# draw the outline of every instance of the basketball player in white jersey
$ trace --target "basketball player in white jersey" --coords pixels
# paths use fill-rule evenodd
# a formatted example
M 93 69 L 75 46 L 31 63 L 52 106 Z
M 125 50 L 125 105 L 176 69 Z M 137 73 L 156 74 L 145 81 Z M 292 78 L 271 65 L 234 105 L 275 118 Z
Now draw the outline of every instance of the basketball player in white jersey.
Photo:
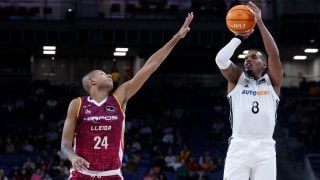
M 122 160 L 124 149 L 124 126 L 126 105 L 130 98 L 136 94 L 148 79 L 158 68 L 181 39 L 185 37 L 190 30 L 189 26 L 193 19 L 193 12 L 187 14 L 184 23 L 176 34 L 162 47 L 150 56 L 142 68 L 135 74 L 133 78 L 122 84 L 112 93 L 113 83 L 111 75 L 99 70 L 94 70 L 85 75 L 82 81 L 83 87 L 87 92 L 88 96 L 79 97 L 74 99 L 70 102 L 63 130 L 61 144 L 61 150 L 72 163 L 71 173 L 69 179 L 74 180 L 88 180 L 92 179 L 107 180 L 119 180 L 123 179 L 121 170 L 122 164 Z
M 253 9 L 255 15 L 258 28 L 262 37 L 267 56 L 261 51 L 254 49 L 249 50 L 244 63 L 244 71 L 234 64 L 230 60 L 234 52 L 244 39 L 247 39 L 254 31 L 243 34 L 238 34 L 226 45 L 219 51 L 216 57 L 216 63 L 221 71 L 222 75 L 227 79 L 228 83 L 227 89 L 230 106 L 230 117 L 232 133 L 226 159 L 224 171 L 224 180 L 276 180 L 276 160 L 275 143 L 273 136 L 275 126 L 277 106 L 279 101 L 279 97 L 282 78 L 282 68 L 279 56 L 278 48 L 272 36 L 264 24 L 261 17 L 261 10 L 253 3 L 250 1 L 248 5 Z

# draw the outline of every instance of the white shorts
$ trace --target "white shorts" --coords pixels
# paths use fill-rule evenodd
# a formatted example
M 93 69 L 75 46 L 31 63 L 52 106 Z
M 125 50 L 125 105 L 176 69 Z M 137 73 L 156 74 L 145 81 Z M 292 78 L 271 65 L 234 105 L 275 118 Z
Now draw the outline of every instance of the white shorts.
M 223 180 L 250 180 L 267 180 L 276 180 L 276 162 L 275 141 L 271 139 L 265 139 L 251 140 L 240 138 L 232 138 L 230 144 L 228 148 L 227 156 L 225 161 L 224 176 Z

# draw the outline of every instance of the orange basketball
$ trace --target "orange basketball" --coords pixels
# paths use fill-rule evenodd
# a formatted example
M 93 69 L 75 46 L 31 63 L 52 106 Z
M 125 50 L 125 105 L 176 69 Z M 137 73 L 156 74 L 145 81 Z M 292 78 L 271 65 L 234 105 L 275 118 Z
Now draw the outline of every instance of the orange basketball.
M 229 30 L 234 33 L 244 33 L 249 32 L 253 29 L 254 29 L 256 23 L 255 16 L 252 9 L 249 6 L 245 5 L 236 5 L 229 10 L 226 16 L 226 24 Z

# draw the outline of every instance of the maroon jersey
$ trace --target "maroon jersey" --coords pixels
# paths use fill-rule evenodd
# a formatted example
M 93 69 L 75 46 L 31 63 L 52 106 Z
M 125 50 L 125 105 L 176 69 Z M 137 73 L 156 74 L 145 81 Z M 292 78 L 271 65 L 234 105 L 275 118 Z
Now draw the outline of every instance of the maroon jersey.
M 124 146 L 124 130 L 125 116 L 116 97 L 111 94 L 99 104 L 88 96 L 81 97 L 81 104 L 78 113 L 78 120 L 75 132 L 74 145 L 74 149 L 76 154 L 85 159 L 90 163 L 89 171 L 107 171 L 119 169 L 121 168 Z

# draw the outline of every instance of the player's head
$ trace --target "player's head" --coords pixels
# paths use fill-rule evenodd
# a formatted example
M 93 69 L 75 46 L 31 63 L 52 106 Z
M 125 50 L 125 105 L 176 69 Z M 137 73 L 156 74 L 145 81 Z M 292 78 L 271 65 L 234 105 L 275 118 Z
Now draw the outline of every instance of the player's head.
M 99 89 L 97 90 L 103 89 L 112 90 L 113 86 L 113 82 L 110 74 L 106 74 L 104 71 L 100 70 L 95 70 L 91 71 L 82 78 L 82 84 L 85 91 L 90 94 L 91 90 L 93 87 Z
M 268 69 L 268 64 L 266 55 L 261 51 L 256 49 L 250 49 L 248 53 L 245 58 L 244 65 L 245 71 L 247 74 L 248 75 L 255 78 L 263 76 L 267 71 Z

